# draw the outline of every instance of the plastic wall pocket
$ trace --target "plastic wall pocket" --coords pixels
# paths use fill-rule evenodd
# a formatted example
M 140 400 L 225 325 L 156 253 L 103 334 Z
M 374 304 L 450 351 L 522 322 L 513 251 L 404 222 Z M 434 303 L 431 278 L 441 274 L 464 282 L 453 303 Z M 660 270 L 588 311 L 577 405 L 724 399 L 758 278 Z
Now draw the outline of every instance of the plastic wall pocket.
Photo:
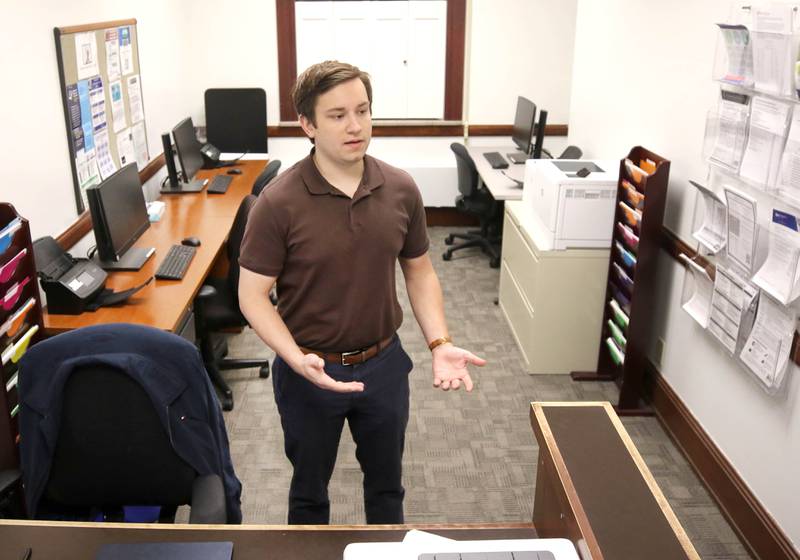
M 617 221 L 616 228 L 617 232 L 623 239 L 626 245 L 630 250 L 634 251 L 638 251 L 639 240 L 638 236 L 634 233 L 632 229 Z
M 650 175 L 645 170 L 635 164 L 629 159 L 626 158 L 624 162 L 625 168 L 628 175 L 634 184 L 641 187 L 645 179 Z
M 637 260 L 634 254 L 626 250 L 623 246 L 619 241 L 615 241 L 615 247 L 622 261 L 628 269 L 634 270 L 636 266 Z
M 20 218 L 16 218 L 0 231 L 0 254 L 4 253 L 11 245 L 14 235 L 22 226 L 22 222 Z
M 629 181 L 622 179 L 621 182 L 625 190 L 625 198 L 629 205 L 635 209 L 639 210 L 643 209 L 644 205 L 645 195 L 639 192 Z
M 8 311 L 12 309 L 19 299 L 25 286 L 29 283 L 31 277 L 27 277 L 20 282 L 15 283 L 6 293 L 0 305 L 4 310 Z
M 609 283 L 610 288 L 613 298 L 617 301 L 621 308 L 626 314 L 630 315 L 630 307 L 631 303 L 629 298 L 612 282 Z
M 16 271 L 19 264 L 26 255 L 27 253 L 27 248 L 24 248 L 10 260 L 0 267 L 0 283 L 5 283 L 10 281 Z
M 617 325 L 610 319 L 606 322 L 612 337 L 619 348 L 623 350 L 626 348 L 626 339 L 621 331 Z
M 17 364 L 21 358 L 25 353 L 33 336 L 39 331 L 39 325 L 34 325 L 15 343 L 5 349 L 2 354 L 2 365 L 5 366 L 10 361 Z
M 614 363 L 619 366 L 624 364 L 624 354 L 616 345 L 614 341 L 610 336 L 605 340 L 607 348 L 608 347 L 611 358 Z
M 635 210 L 629 206 L 623 201 L 619 201 L 619 206 L 622 211 L 624 220 L 629 226 L 638 230 L 640 226 L 642 214 L 637 210 Z
M 623 288 L 629 293 L 631 293 L 633 289 L 633 281 L 621 267 L 615 261 L 612 265 L 613 271 L 621 286 Z
M 613 299 L 609 301 L 609 305 L 613 313 L 614 318 L 618 325 L 623 329 L 627 331 L 629 320 L 628 316 L 622 311 L 619 304 Z
M 7 320 L 0 327 L 0 337 L 5 336 L 12 338 L 15 336 L 23 324 L 28 313 L 35 305 L 35 298 L 29 298 L 25 304 L 19 309 Z

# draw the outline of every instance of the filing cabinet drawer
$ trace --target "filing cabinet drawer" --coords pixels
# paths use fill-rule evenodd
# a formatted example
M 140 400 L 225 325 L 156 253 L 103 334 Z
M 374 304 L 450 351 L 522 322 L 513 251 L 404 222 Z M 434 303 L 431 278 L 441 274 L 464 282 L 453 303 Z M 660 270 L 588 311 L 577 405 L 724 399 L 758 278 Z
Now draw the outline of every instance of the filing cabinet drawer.
M 500 307 L 503 312 L 521 351 L 526 364 L 526 370 L 530 367 L 531 356 L 530 352 L 534 325 L 533 313 L 508 267 L 507 262 L 503 261 L 501 267 L 499 297 Z
M 535 300 L 537 276 L 539 272 L 540 264 L 539 260 L 534 253 L 517 225 L 509 213 L 505 213 L 502 255 L 503 261 L 519 287 L 522 295 L 526 300 L 528 306 L 535 310 Z

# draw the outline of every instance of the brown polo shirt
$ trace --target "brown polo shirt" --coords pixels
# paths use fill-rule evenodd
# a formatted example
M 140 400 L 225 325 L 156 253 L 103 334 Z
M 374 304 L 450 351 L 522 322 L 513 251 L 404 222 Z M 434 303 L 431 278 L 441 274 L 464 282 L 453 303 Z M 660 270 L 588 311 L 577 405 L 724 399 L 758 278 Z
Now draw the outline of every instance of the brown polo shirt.
M 369 156 L 365 156 L 365 167 L 362 179 L 352 199 L 323 179 L 310 155 L 277 177 L 259 197 L 250 213 L 239 259 L 240 266 L 261 275 L 277 277 L 278 311 L 299 346 L 327 352 L 351 351 L 369 346 L 392 335 L 401 326 L 403 314 L 396 295 L 395 274 L 397 258 L 414 258 L 423 255 L 429 247 L 423 202 L 417 186 L 407 173 Z

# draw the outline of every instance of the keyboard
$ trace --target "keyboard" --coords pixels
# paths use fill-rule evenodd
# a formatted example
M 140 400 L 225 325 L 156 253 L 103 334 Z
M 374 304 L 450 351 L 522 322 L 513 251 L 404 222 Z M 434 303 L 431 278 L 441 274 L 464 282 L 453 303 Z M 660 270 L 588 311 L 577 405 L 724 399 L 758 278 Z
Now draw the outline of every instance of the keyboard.
M 227 190 L 233 178 L 232 176 L 224 175 L 215 175 L 207 187 L 207 193 L 218 194 L 224 194 Z
M 161 263 L 156 271 L 155 276 L 158 279 L 175 280 L 181 280 L 184 276 L 187 269 L 196 252 L 196 247 L 180 245 L 172 245 L 164 259 Z
M 465 553 L 452 552 L 429 554 L 420 554 L 417 560 L 557 560 L 551 551 L 538 551 L 526 550 L 522 551 L 463 552 Z
M 501 154 L 498 152 L 487 152 L 483 154 L 485 159 L 487 160 L 493 169 L 503 169 L 508 167 L 508 164 Z

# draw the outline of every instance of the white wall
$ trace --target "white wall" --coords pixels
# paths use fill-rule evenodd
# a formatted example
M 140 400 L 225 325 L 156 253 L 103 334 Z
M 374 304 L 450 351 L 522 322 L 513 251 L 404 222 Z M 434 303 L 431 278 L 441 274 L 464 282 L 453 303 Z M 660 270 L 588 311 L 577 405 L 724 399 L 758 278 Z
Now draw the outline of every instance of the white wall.
M 566 124 L 569 113 L 569 107 L 575 27 L 576 0 L 471 0 L 470 30 L 467 39 L 468 64 L 466 78 L 468 83 L 467 120 L 470 124 L 509 124 L 513 122 L 517 96 L 521 95 L 529 98 L 541 109 L 549 110 L 548 123 Z
M 4 174 L 0 187 L 0 200 L 12 202 L 19 213 L 30 220 L 33 237 L 57 234 L 73 222 L 77 215 L 73 190 L 53 34 L 54 27 L 135 17 L 138 21 L 140 65 L 150 154 L 161 154 L 160 132 L 171 129 L 186 106 L 186 91 L 182 63 L 186 57 L 184 37 L 190 35 L 180 3 L 153 0 L 120 0 L 112 3 L 99 0 L 85 0 L 67 3 L 52 1 L 11 2 L 3 0 L 0 22 L 0 65 L 5 79 L 0 90 L 0 121 L 3 133 L 0 137 L 0 151 Z
M 686 182 L 688 178 L 705 180 L 707 167 L 701 156 L 706 111 L 712 106 L 718 90 L 710 80 L 716 41 L 715 22 L 726 20 L 730 9 L 728 0 L 697 1 L 622 0 L 608 1 L 578 0 L 575 53 L 570 118 L 570 142 L 582 146 L 589 157 L 621 158 L 637 143 L 671 160 L 668 208 L 665 223 L 689 242 L 695 199 Z M 748 375 L 723 354 L 719 346 L 679 308 L 684 270 L 663 253 L 660 265 L 659 307 L 652 312 L 666 346 L 660 366 L 665 378 L 762 503 L 796 545 L 800 544 L 800 518 L 797 505 L 800 483 L 796 475 L 800 457 L 800 402 L 797 366 L 790 368 L 786 395 L 775 398 L 765 395 Z

